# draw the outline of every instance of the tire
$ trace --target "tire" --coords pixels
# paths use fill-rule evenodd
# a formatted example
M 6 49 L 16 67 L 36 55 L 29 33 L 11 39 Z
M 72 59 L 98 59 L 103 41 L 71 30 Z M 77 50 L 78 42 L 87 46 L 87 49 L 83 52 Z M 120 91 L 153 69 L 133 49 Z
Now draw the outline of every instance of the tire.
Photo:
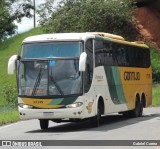
M 141 102 L 139 112 L 139 117 L 142 117 L 143 113 L 143 102 Z
M 122 112 L 123 116 L 127 118 L 131 116 L 130 113 L 130 111 L 124 111 L 126 112 Z
M 136 98 L 135 109 L 131 111 L 132 118 L 133 117 L 138 117 L 140 114 L 140 109 L 141 105 L 138 99 L 139 98 Z
M 40 128 L 43 130 L 48 129 L 49 121 L 49 120 L 40 119 L 39 121 L 40 123 Z
M 99 104 L 97 110 L 97 115 L 91 118 L 90 121 L 91 125 L 94 127 L 99 127 L 100 123 L 101 116 Z

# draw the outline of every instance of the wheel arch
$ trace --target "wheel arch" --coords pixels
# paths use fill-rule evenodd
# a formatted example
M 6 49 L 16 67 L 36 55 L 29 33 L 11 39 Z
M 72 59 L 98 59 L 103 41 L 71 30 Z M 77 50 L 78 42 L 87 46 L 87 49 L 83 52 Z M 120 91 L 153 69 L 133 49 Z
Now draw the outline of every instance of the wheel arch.
M 97 95 L 96 106 L 96 107 L 100 106 L 101 115 L 102 114 L 104 114 L 105 110 L 105 106 L 104 99 L 100 94 L 98 97 Z M 96 114 L 97 112 L 97 107 L 96 109 Z

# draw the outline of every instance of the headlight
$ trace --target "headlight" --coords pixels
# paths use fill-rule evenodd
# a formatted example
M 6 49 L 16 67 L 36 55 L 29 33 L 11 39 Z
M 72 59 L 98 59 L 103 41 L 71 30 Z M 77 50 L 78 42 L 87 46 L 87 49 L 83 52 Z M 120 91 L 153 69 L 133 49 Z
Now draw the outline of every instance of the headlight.
M 66 105 L 66 108 L 74 108 L 82 106 L 83 103 L 81 102 L 76 102 L 78 103 L 74 103 L 72 104 Z
M 19 103 L 19 107 L 26 109 L 32 109 L 33 107 L 32 106 L 21 103 L 20 105 Z

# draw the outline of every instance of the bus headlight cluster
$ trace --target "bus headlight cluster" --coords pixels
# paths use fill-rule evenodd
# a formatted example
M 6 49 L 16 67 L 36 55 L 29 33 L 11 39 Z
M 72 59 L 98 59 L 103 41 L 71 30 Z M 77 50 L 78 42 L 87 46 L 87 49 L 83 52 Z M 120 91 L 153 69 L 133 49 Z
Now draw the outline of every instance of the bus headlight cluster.
M 72 104 L 66 105 L 66 108 L 74 108 L 82 106 L 83 103 L 81 102 L 77 102 Z
M 32 109 L 33 107 L 32 106 L 21 103 L 20 105 L 19 103 L 19 107 L 26 109 Z

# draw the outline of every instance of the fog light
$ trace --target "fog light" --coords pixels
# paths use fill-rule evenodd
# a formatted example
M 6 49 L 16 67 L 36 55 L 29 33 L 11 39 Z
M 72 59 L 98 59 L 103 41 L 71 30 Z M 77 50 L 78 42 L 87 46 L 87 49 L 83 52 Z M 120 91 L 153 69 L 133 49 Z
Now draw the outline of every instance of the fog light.
M 83 103 L 81 102 L 76 102 L 78 103 L 74 103 L 72 104 L 66 105 L 66 108 L 74 108 L 82 106 Z

